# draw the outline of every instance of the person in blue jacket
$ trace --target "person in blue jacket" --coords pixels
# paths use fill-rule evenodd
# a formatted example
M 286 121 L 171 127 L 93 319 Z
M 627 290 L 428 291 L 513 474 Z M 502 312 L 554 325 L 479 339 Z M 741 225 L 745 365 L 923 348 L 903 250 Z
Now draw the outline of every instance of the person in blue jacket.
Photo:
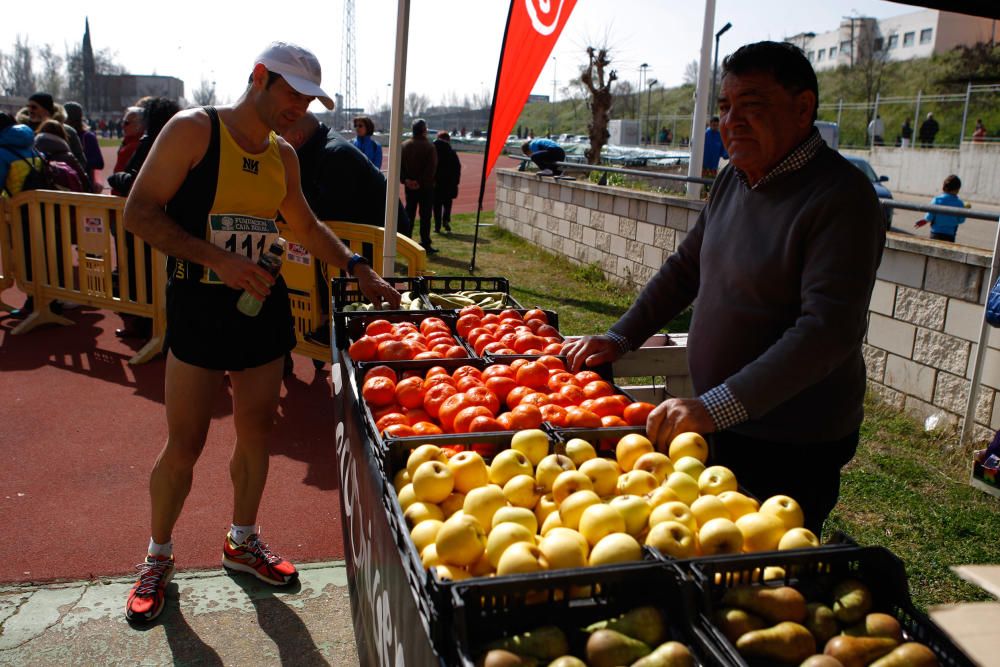
M 729 159 L 729 155 L 724 147 L 719 128 L 719 116 L 712 116 L 705 134 L 702 175 L 703 178 L 713 178 L 717 175 L 720 158 L 724 158 Z
M 370 136 L 374 133 L 374 122 L 367 116 L 361 116 L 353 117 L 353 125 L 355 130 L 356 136 L 352 142 L 371 162 L 377 169 L 381 169 L 383 159 L 382 146 Z
M 925 217 L 917 222 L 915 226 L 920 228 L 930 222 L 931 226 L 930 238 L 933 239 L 954 242 L 956 238 L 957 229 L 965 220 L 964 216 L 928 212 Z M 945 178 L 942 189 L 944 191 L 931 201 L 931 205 L 965 208 L 964 202 L 957 196 L 961 187 L 961 181 L 957 175 L 952 174 Z
M 538 167 L 540 176 L 547 176 L 560 175 L 563 171 L 555 164 L 565 160 L 566 154 L 562 147 L 554 141 L 544 138 L 538 138 L 527 141 L 522 144 L 522 152 L 529 157 Z
M 29 126 L 17 123 L 13 116 L 6 113 L 0 112 L 0 191 L 6 196 L 12 196 L 20 192 L 30 169 L 39 166 L 35 159 L 38 154 L 34 148 L 34 132 Z

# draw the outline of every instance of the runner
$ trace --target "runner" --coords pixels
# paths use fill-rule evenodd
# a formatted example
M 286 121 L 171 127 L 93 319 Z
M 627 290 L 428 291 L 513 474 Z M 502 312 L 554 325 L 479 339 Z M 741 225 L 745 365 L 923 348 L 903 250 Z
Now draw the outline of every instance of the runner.
M 399 294 L 380 278 L 360 255 L 354 254 L 325 226 L 317 222 L 302 194 L 295 150 L 276 135 L 301 118 L 314 98 L 332 110 L 333 102 L 321 88 L 321 66 L 312 52 L 288 43 L 274 42 L 256 58 L 247 90 L 233 107 L 191 109 L 178 114 L 164 127 L 133 187 L 125 207 L 124 226 L 168 255 L 165 399 L 169 437 L 150 474 L 151 536 L 147 558 L 137 566 L 139 578 L 129 595 L 125 611 L 128 620 L 141 623 L 155 619 L 163 610 L 165 589 L 174 571 L 172 532 L 191 486 L 193 468 L 205 443 L 213 407 L 228 371 L 232 388 L 233 413 L 237 437 L 229 467 L 235 493 L 231 528 L 224 540 L 222 562 L 227 569 L 247 572 L 272 585 L 287 585 L 297 578 L 296 568 L 261 541 L 255 520 L 268 473 L 268 446 L 279 397 L 284 355 L 297 344 L 286 286 L 255 263 L 278 236 L 277 211 L 316 257 L 357 277 L 362 291 L 371 301 L 398 307 Z M 244 289 L 264 302 L 256 318 L 237 312 L 236 303 Z

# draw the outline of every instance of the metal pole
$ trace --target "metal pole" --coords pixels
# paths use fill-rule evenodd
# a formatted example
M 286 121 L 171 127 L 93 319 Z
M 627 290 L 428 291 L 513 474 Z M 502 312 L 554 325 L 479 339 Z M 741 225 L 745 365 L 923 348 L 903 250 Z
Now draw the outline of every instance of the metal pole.
M 911 138 L 911 146 L 915 147 L 918 137 L 919 117 L 921 102 L 922 90 L 918 90 L 913 128 L 913 135 Z
M 401 140 L 408 41 L 408 29 L 410 0 L 398 0 L 394 73 L 389 130 L 390 134 L 385 209 L 384 241 L 384 253 L 382 265 L 382 276 L 391 276 L 395 275 L 397 217 L 399 205 L 400 148 Z
M 972 86 L 971 81 L 969 81 L 967 87 L 961 127 L 960 132 L 959 148 L 963 144 L 966 130 L 966 126 Z
M 965 418 L 963 423 L 959 441 L 960 445 L 968 442 L 974 425 L 974 418 L 984 359 L 987 351 L 987 342 L 990 327 L 985 318 L 986 308 L 986 302 L 984 302 L 981 320 L 977 351 L 972 370 L 972 377 L 966 409 Z M 998 265 L 1000 265 L 1000 219 L 998 223 L 994 244 L 994 250 L 991 263 L 988 286 L 991 287 L 997 279 Z
M 705 122 L 708 102 L 707 97 L 710 90 L 708 78 L 710 74 L 707 65 L 711 58 L 712 39 L 716 4 L 715 0 L 706 0 L 704 18 L 698 80 L 695 97 L 695 109 L 692 121 L 692 128 L 689 145 L 689 156 L 688 175 L 693 177 L 701 174 L 704 151 Z M 687 198 L 694 199 L 700 199 L 702 188 L 700 183 L 687 183 Z
M 713 111 L 717 106 L 716 87 L 717 77 L 719 42 L 721 35 L 717 33 L 715 36 L 715 49 L 712 79 L 712 83 L 711 96 L 709 102 L 709 108 Z
M 873 115 L 873 121 L 875 121 L 879 118 L 878 111 L 880 99 L 880 94 L 881 93 L 877 92 L 874 104 Z M 874 130 L 871 137 L 870 154 L 874 147 Z

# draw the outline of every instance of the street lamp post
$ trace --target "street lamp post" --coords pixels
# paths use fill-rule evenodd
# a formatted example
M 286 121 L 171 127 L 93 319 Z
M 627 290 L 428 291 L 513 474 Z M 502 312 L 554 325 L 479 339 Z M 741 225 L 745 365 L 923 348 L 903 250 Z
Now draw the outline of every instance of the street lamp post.
M 552 58 L 553 64 L 553 89 L 550 107 L 551 109 L 550 135 L 555 135 L 555 127 L 556 109 L 555 105 L 556 99 L 556 87 L 557 83 L 556 74 L 557 59 L 554 55 Z
M 659 82 L 654 78 L 647 82 L 647 100 L 646 119 L 650 118 L 651 91 L 653 86 Z M 653 144 L 653 135 L 656 131 L 655 127 L 651 130 L 647 144 Z
M 648 63 L 642 63 L 639 68 L 639 83 L 636 96 L 636 116 L 639 120 L 639 144 L 642 145 L 643 129 L 644 120 L 641 113 L 641 91 L 644 86 L 646 71 L 649 67 Z
M 719 52 L 719 43 L 720 37 L 732 27 L 732 23 L 728 22 L 715 34 L 715 53 L 713 69 L 712 82 L 709 113 L 714 115 L 717 105 L 716 89 L 717 81 L 718 58 Z

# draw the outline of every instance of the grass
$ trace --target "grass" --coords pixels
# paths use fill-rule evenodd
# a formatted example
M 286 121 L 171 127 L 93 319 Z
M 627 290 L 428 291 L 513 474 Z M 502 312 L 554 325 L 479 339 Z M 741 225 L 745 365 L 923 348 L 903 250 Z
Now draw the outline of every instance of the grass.
M 919 423 L 869 398 L 858 454 L 844 470 L 841 500 L 827 524 L 827 530 L 842 530 L 862 544 L 885 546 L 904 560 L 914 601 L 921 608 L 950 602 L 992 599 L 983 589 L 960 580 L 948 569 L 950 565 L 1000 562 L 1000 501 L 968 485 L 971 464 L 968 452 L 949 449 L 956 436 L 926 434 Z M 568 335 L 604 332 L 629 306 L 636 294 L 606 281 L 598 267 L 577 265 L 546 252 L 511 233 L 493 226 L 493 213 L 482 214 L 479 239 L 475 276 L 506 276 L 511 282 L 513 295 L 525 306 L 538 306 L 558 312 L 560 329 Z M 429 268 L 439 275 L 469 275 L 475 215 L 455 216 L 452 235 L 435 235 L 434 244 L 442 252 L 429 258 Z M 690 310 L 667 325 L 670 331 L 687 332 Z

